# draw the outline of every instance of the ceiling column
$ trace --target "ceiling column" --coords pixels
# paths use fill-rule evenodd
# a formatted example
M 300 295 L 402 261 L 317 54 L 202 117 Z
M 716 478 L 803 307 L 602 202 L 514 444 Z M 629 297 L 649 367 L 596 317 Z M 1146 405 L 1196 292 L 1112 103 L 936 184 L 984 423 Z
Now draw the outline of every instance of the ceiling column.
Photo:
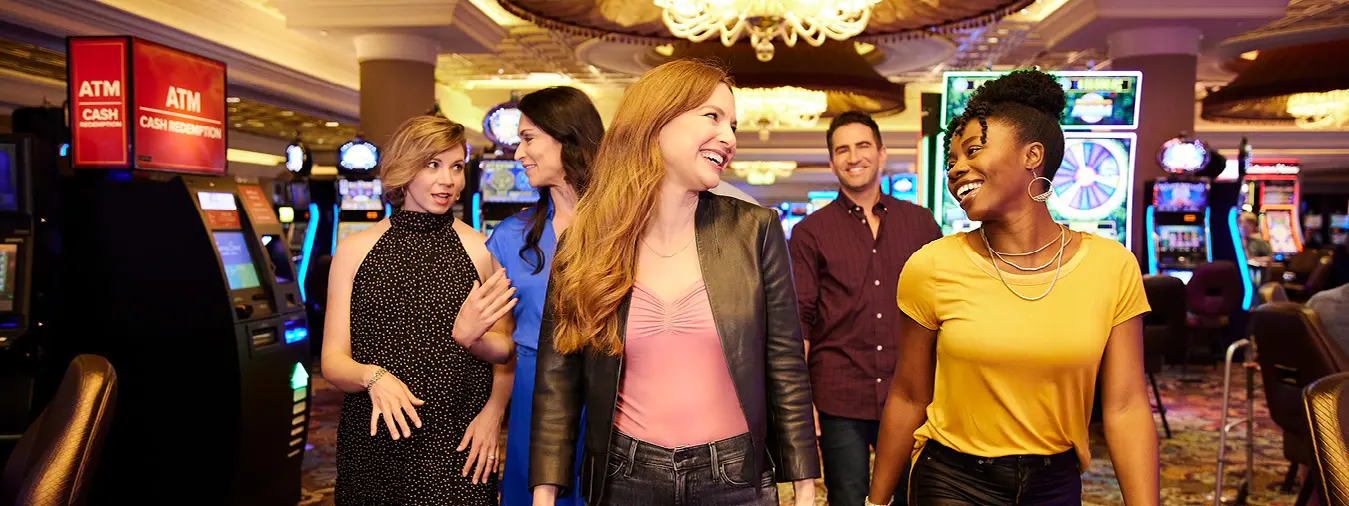
M 1181 26 L 1163 26 L 1126 29 L 1110 34 L 1107 41 L 1113 70 L 1136 70 L 1142 72 L 1140 96 L 1133 195 L 1134 206 L 1131 218 L 1134 222 L 1132 244 L 1145 246 L 1147 229 L 1142 225 L 1148 197 L 1144 192 L 1144 182 L 1168 175 L 1158 164 L 1156 155 L 1163 143 L 1183 133 L 1193 134 L 1195 125 L 1196 109 L 1195 91 L 1198 57 L 1202 40 L 1202 32 L 1196 28 Z
M 353 37 L 360 69 L 360 126 L 366 138 L 384 150 L 398 127 L 409 118 L 426 113 L 435 104 L 435 66 L 440 47 L 439 41 L 416 35 L 393 33 L 367 33 Z

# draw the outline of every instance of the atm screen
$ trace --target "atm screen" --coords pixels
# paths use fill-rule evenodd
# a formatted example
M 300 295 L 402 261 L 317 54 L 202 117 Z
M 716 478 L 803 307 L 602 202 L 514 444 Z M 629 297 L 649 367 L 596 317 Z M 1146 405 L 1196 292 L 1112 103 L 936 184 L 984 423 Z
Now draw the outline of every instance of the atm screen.
M 1156 227 L 1156 233 L 1158 237 L 1158 249 L 1162 251 L 1175 252 L 1205 252 L 1206 235 L 1202 226 L 1192 225 L 1162 225 Z
M 338 182 L 340 205 L 340 210 L 373 211 L 379 211 L 384 209 L 382 184 L 378 179 L 366 181 L 349 180 L 343 179 Z
M 17 150 L 14 144 L 0 144 L 0 210 L 17 211 L 17 202 L 15 174 L 17 170 Z
M 338 224 L 337 243 L 339 244 L 348 236 L 369 228 L 377 223 L 375 222 L 346 222 Z
M 202 211 L 235 211 L 237 208 L 233 193 L 215 192 L 204 192 L 198 192 L 198 198 Z
M 218 231 L 212 233 L 219 255 L 225 271 L 230 290 L 236 290 L 260 287 L 260 282 L 255 265 L 251 257 L 243 232 L 235 231 Z
M 0 244 L 0 286 L 3 290 L 0 294 L 0 311 L 12 311 L 14 307 L 14 301 L 16 292 L 17 262 L 18 249 L 16 244 Z

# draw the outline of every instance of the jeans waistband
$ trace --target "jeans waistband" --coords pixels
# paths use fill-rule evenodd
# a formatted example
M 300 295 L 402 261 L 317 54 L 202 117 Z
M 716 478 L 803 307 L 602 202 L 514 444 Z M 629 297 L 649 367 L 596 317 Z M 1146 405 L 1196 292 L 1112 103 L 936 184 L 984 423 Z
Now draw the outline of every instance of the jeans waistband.
M 674 448 L 669 448 L 636 439 L 621 432 L 615 431 L 610 447 L 610 453 L 618 455 L 633 463 L 664 467 L 679 470 L 712 466 L 732 460 L 743 460 L 753 448 L 752 439 L 748 433 L 704 444 Z
M 984 457 L 963 453 L 945 446 L 933 440 L 929 440 L 924 444 L 923 453 L 950 463 L 969 467 L 990 466 L 1065 467 L 1077 466 L 1078 458 L 1074 450 L 1070 450 L 1052 455 L 1013 455 L 997 457 Z

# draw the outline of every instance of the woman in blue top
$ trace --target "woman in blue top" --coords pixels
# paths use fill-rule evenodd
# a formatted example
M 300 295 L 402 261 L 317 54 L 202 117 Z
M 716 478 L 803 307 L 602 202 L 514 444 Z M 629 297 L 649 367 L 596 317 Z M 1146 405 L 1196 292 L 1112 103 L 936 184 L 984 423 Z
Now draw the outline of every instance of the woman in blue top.
M 557 239 L 571 221 L 578 198 L 583 195 L 589 179 L 589 166 L 604 133 L 603 122 L 589 98 L 582 91 L 569 87 L 553 87 L 529 93 L 520 99 L 518 107 L 522 114 L 519 127 L 521 141 L 514 158 L 522 163 L 531 186 L 538 189 L 540 198 L 534 206 L 502 221 L 494 230 L 486 246 L 507 271 L 517 291 L 518 303 L 512 311 L 517 359 L 510 404 L 505 467 L 501 482 L 503 506 L 529 506 L 533 502 L 528 483 L 529 438 L 539 327 Z M 583 506 L 583 501 L 574 494 L 558 499 L 558 505 Z

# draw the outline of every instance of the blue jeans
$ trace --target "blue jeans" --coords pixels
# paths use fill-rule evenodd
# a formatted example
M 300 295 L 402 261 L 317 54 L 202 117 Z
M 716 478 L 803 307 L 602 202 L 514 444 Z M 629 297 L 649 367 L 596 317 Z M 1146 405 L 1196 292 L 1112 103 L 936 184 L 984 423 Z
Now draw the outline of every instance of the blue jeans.
M 877 444 L 880 421 L 839 417 L 820 412 L 819 417 L 821 435 L 819 439 L 825 484 L 828 492 L 828 504 L 852 506 L 862 504 L 869 491 L 870 481 L 870 464 L 871 448 Z M 903 504 L 903 479 L 895 492 L 896 504 Z
M 1025 455 L 988 458 L 965 454 L 929 440 L 925 444 L 914 466 L 910 481 L 910 504 L 926 506 L 1080 506 L 1082 485 L 1080 467 L 1077 455 L 1073 450 L 1054 455 Z
M 741 469 L 752 446 L 748 433 L 708 444 L 672 449 L 637 440 L 615 431 L 610 448 L 607 483 L 600 506 L 778 506 L 778 497 L 772 469 L 766 468 L 757 482 L 742 482 Z

